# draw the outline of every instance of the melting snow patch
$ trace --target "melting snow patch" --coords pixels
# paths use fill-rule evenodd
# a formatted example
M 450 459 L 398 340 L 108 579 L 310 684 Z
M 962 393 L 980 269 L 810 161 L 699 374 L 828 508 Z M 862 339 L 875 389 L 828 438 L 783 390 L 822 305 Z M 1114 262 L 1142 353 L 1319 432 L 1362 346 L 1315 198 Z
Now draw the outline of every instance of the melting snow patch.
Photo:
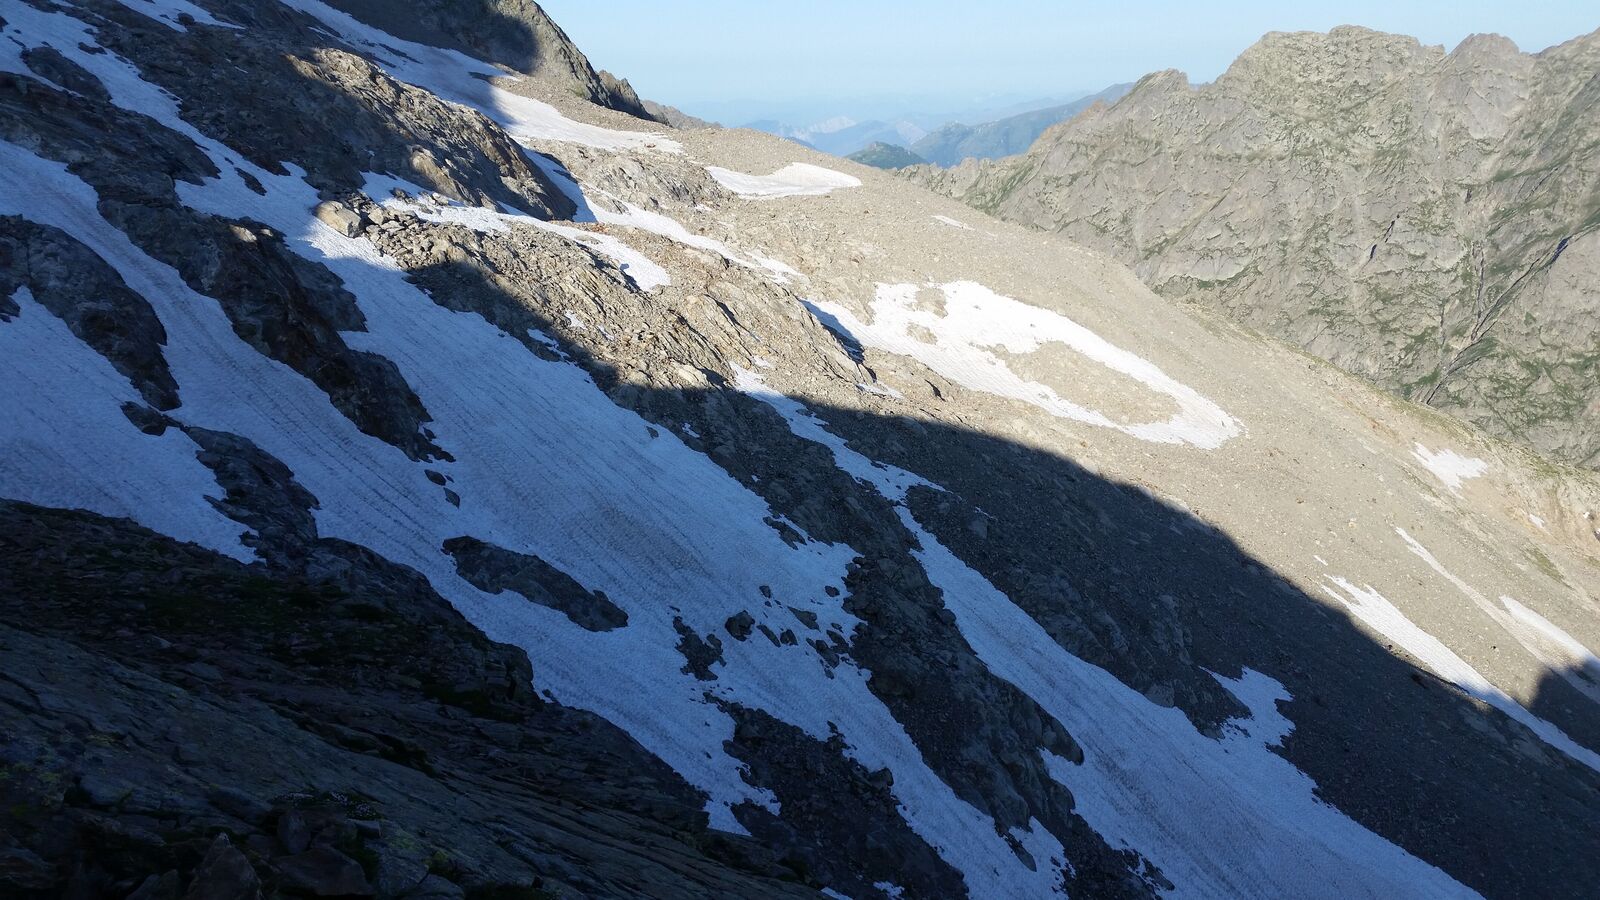
M 974 230 L 972 227 L 955 219 L 941 215 L 934 215 L 933 219 L 938 222 L 958 229 L 970 231 Z
M 1459 493 L 1462 485 L 1465 481 L 1482 476 L 1488 469 L 1488 464 L 1480 459 L 1464 457 L 1448 449 L 1433 452 L 1419 442 L 1415 444 L 1412 454 L 1417 460 L 1454 493 Z
M 1326 576 L 1328 583 L 1321 588 L 1372 630 L 1397 644 L 1440 678 L 1453 684 L 1465 693 L 1503 712 L 1506 716 L 1523 725 L 1548 744 L 1583 764 L 1600 772 L 1600 755 L 1578 744 L 1553 724 L 1532 714 L 1439 640 L 1415 624 L 1387 599 L 1369 586 L 1359 587 L 1340 577 Z
M 184 32 L 188 30 L 180 17 L 186 16 L 190 18 L 190 24 L 196 24 L 237 29 L 239 26 L 217 20 L 209 12 L 185 0 L 117 0 L 124 6 L 160 22 L 175 30 Z
M 1565 631 L 1536 612 L 1508 596 L 1502 596 L 1500 600 L 1508 615 L 1524 629 L 1524 634 L 1541 645 L 1544 659 L 1575 688 L 1595 702 L 1600 703 L 1600 657 Z
M 1492 602 L 1484 594 L 1450 571 L 1423 545 L 1401 528 L 1395 529 L 1413 553 L 1470 599 L 1477 608 L 1512 636 L 1530 655 L 1591 699 L 1600 702 L 1600 662 L 1592 652 L 1557 626 L 1511 597 L 1501 595 L 1499 604 Z
M 860 187 L 862 182 L 855 177 L 829 169 L 805 163 L 794 163 L 768 176 L 754 176 L 714 166 L 707 167 L 708 173 L 722 186 L 742 197 L 761 199 L 798 196 L 818 196 L 827 194 L 835 190 Z
M 937 373 L 970 389 L 1026 402 L 1055 416 L 1115 430 L 1152 443 L 1184 443 L 1211 450 L 1242 433 L 1243 428 L 1217 405 L 1137 355 L 1117 347 L 1067 317 L 1002 296 L 975 282 L 928 286 L 944 293 L 944 314 L 917 308 L 918 285 L 879 285 L 872 309 L 873 321 L 867 325 L 842 305 L 811 301 L 859 343 L 915 359 Z M 1056 342 L 1175 401 L 1180 410 L 1167 421 L 1128 425 L 1058 395 L 1053 388 L 1018 376 L 993 350 L 1029 353 Z M 932 342 L 919 338 L 918 334 L 932 334 Z

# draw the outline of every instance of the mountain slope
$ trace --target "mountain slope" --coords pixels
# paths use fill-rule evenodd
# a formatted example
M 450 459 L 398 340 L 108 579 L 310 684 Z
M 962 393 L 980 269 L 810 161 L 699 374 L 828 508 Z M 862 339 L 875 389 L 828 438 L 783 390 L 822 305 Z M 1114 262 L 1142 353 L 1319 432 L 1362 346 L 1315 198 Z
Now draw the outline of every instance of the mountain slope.
M 1600 360 L 1590 324 L 1600 312 L 1594 276 L 1600 244 L 1600 122 L 1594 73 L 1600 66 L 1600 35 L 1590 35 L 1530 57 L 1493 35 L 1472 37 L 1451 53 L 1404 38 L 1345 27 L 1328 34 L 1272 34 L 1250 49 L 1215 84 L 1192 87 L 1175 71 L 1150 76 L 1113 108 L 1085 115 L 1044 135 L 1023 158 L 944 172 L 923 169 L 917 180 L 1014 221 L 1050 229 L 1124 259 L 1159 293 L 1222 309 L 1237 320 L 1293 343 L 1396 392 L 1567 461 L 1599 466 Z
M 534 0 L 424 0 L 399 6 L 384 0 L 331 0 L 329 5 L 401 38 L 422 40 L 432 45 L 461 50 L 475 57 L 547 81 L 586 100 L 645 119 L 655 118 L 627 82 L 604 71 L 596 71 L 582 52 Z
M 1070 103 L 1011 116 L 996 121 L 973 125 L 952 123 L 935 130 L 914 143 L 910 148 L 911 152 L 938 166 L 954 166 L 967 159 L 996 159 L 1023 153 L 1051 126 L 1070 119 L 1097 103 L 1113 103 L 1127 93 L 1134 85 L 1128 83 L 1115 85 Z
M 1583 896 L 1598 877 L 1600 755 L 1596 534 L 1600 485 L 1361 384 L 1292 350 L 1152 295 L 1123 267 L 1059 239 L 986 218 L 889 176 L 746 130 L 660 132 L 536 78 L 504 79 L 488 63 L 381 32 L 316 0 L 39 3 L 6 6 L 0 99 L 0 378 L 0 652 L 2 889 L 20 896 L 770 896 L 933 897 L 1134 896 Z
M 928 162 L 922 158 L 900 146 L 878 142 L 845 157 L 854 162 L 880 169 L 895 169 Z

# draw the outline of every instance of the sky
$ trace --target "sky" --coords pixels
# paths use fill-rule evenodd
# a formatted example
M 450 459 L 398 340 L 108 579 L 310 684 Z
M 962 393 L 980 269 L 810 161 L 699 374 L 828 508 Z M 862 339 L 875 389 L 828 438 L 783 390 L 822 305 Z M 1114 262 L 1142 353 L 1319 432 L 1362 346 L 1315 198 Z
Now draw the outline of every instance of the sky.
M 643 96 L 730 123 L 788 115 L 876 115 L 891 108 L 959 109 L 997 101 L 1073 97 L 1168 67 L 1183 70 L 1196 82 L 1213 80 L 1242 51 L 1270 30 L 1320 30 L 1348 23 L 1408 35 L 1449 48 L 1474 32 L 1499 32 L 1527 51 L 1538 50 L 1600 28 L 1600 4 L 1592 0 L 1351 0 L 1311 3 L 1280 0 L 1128 0 L 1094 3 L 1042 0 L 541 0 L 541 4 L 597 66 L 628 78 Z

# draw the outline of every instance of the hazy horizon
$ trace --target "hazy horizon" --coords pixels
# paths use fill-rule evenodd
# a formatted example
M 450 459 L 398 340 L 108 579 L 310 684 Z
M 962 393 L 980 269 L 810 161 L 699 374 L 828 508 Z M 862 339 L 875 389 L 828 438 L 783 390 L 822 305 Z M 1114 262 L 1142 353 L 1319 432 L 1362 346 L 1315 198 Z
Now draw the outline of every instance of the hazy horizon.
M 1292 8 L 1262 0 L 1235 0 L 1203 6 L 1162 0 L 1110 8 L 1034 0 L 995 0 L 980 7 L 951 0 L 860 2 L 817 0 L 805 5 L 751 4 L 727 0 L 688 0 L 670 6 L 638 0 L 617 0 L 602 6 L 586 0 L 543 0 L 543 6 L 597 66 L 629 79 L 644 97 L 734 124 L 758 118 L 782 118 L 798 126 L 826 116 L 880 117 L 906 111 L 949 113 L 968 108 L 1079 96 L 1162 69 L 1179 68 L 1197 82 L 1213 80 L 1244 50 L 1269 31 L 1317 30 L 1350 24 L 1416 37 L 1424 43 L 1452 47 L 1472 33 L 1493 32 L 1508 36 L 1525 51 L 1538 51 L 1594 30 L 1600 22 L 1592 2 L 1505 3 L 1484 1 L 1395 3 L 1359 0 L 1334 7 Z

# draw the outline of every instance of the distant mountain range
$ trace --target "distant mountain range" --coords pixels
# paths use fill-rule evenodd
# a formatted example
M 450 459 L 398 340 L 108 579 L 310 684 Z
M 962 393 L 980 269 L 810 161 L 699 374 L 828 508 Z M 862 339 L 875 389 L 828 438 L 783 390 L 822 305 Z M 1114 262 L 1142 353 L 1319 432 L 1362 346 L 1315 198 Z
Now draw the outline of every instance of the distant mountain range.
M 846 158 L 859 163 L 881 169 L 899 169 L 914 165 L 924 165 L 929 161 L 901 146 L 880 142 L 876 142 L 861 150 L 850 154 Z
M 880 121 L 863 123 L 835 120 L 804 130 L 789 129 L 775 121 L 754 122 L 751 126 L 873 167 L 891 169 L 927 163 L 943 167 L 954 166 L 968 159 L 997 159 L 1022 154 L 1051 126 L 1067 121 L 1097 103 L 1114 103 L 1134 88 L 1132 83 L 1121 83 L 1071 101 L 1004 115 L 974 124 L 966 121 L 950 121 L 930 132 L 923 132 L 914 122 L 904 121 L 893 125 Z M 921 132 L 921 137 L 909 140 L 904 136 Z M 872 140 L 857 147 L 866 137 Z
M 1069 103 L 1031 111 L 975 126 L 958 123 L 947 124 L 911 144 L 910 150 L 915 156 L 941 166 L 953 166 L 967 159 L 996 159 L 1023 153 L 1051 126 L 1070 119 L 1097 103 L 1113 103 L 1128 93 L 1133 87 L 1133 83 L 1121 83 Z
M 1132 85 L 1118 85 L 1096 93 L 1077 93 L 1048 97 L 994 99 L 956 109 L 936 109 L 930 113 L 927 99 L 908 98 L 902 101 L 860 101 L 842 107 L 849 112 L 842 114 L 806 109 L 775 108 L 752 121 L 727 109 L 719 113 L 712 107 L 695 106 L 697 114 L 726 122 L 745 122 L 744 127 L 773 134 L 834 155 L 849 156 L 878 143 L 912 150 L 930 140 L 979 149 L 966 155 L 995 159 L 981 148 L 1003 146 L 1009 149 L 999 155 L 1021 154 L 1044 129 L 1079 112 L 1097 100 L 1111 102 L 1125 94 Z M 924 160 L 938 161 L 924 153 L 916 151 Z M 966 156 L 956 156 L 949 164 L 957 163 Z M 808 121 L 814 124 L 794 125 L 795 121 Z
M 859 122 L 847 117 L 836 117 L 808 127 L 795 128 L 777 120 L 765 120 L 749 123 L 746 127 L 780 136 L 833 155 L 846 156 L 876 143 L 904 145 L 916 142 L 928 134 L 927 130 L 909 121 L 888 122 L 879 120 Z

